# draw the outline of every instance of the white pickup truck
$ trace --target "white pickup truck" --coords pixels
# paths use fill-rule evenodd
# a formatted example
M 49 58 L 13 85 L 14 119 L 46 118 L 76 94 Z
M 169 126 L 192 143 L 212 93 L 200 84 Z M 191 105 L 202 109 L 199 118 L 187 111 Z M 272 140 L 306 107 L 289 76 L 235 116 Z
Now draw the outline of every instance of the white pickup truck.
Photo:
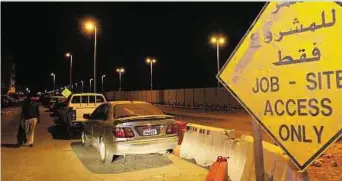
M 71 94 L 67 99 L 64 106 L 58 110 L 59 118 L 60 123 L 61 123 L 65 126 L 68 137 L 72 137 L 75 132 L 79 129 L 82 129 L 82 123 L 84 120 L 83 115 L 86 114 L 90 114 L 94 111 L 96 107 L 105 102 L 106 102 L 106 98 L 103 94 L 93 93 L 80 93 L 76 94 Z

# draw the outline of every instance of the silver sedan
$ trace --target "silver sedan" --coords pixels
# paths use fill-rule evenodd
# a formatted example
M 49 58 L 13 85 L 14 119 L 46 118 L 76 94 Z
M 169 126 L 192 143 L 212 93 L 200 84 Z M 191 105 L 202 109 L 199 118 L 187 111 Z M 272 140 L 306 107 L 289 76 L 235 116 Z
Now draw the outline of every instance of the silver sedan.
M 135 101 L 115 101 L 104 103 L 97 107 L 92 114 L 85 114 L 84 118 L 88 120 L 84 122 L 84 129 L 81 136 L 82 142 L 85 146 L 91 145 L 100 152 L 101 161 L 105 163 L 111 163 L 121 156 L 128 154 L 166 153 L 172 151 L 172 149 L 176 147 L 178 139 L 177 134 L 177 126 L 174 119 L 170 116 L 163 114 L 158 108 L 147 102 Z

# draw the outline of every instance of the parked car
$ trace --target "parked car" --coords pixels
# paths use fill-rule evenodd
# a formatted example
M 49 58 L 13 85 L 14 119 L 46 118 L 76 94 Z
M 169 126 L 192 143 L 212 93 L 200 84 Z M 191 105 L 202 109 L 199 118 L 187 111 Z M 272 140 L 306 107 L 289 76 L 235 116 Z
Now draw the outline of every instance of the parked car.
M 74 133 L 79 131 L 82 130 L 82 125 L 81 123 L 85 120 L 83 117 L 84 114 L 89 114 L 93 112 L 97 106 L 105 102 L 106 102 L 106 100 L 103 94 L 93 93 L 79 93 L 77 94 L 71 94 L 65 102 L 64 105 L 60 105 L 59 104 L 60 108 L 58 111 L 59 122 L 65 126 L 66 130 L 67 133 L 69 137 L 73 136 Z
M 111 163 L 123 155 L 132 154 L 164 153 L 172 151 L 178 143 L 177 130 L 178 129 L 175 121 L 172 116 L 163 114 L 161 110 L 150 103 L 138 101 L 115 101 L 102 104 L 93 111 L 92 114 L 85 114 L 84 117 L 88 120 L 83 123 L 83 130 L 81 136 L 82 143 L 86 146 L 91 145 L 99 151 L 100 155 L 101 161 L 105 163 Z
M 17 94 L 12 94 L 14 93 L 8 95 L 19 102 L 22 102 L 20 100 L 20 96 Z
M 35 102 L 39 102 L 40 101 L 40 97 L 38 96 L 33 96 L 32 95 L 31 100 Z
M 50 111 L 55 111 L 56 107 L 54 107 L 58 104 L 66 101 L 66 98 L 63 96 L 51 96 L 50 100 L 48 104 L 48 109 L 49 107 Z
M 51 100 L 51 98 L 52 96 L 48 94 L 47 94 L 43 96 L 40 100 L 44 107 L 48 108 L 49 104 Z
M 4 96 L 2 94 L 1 99 L 1 108 L 4 108 L 10 105 L 10 101 Z
M 15 105 L 19 103 L 19 100 L 11 97 L 12 96 L 10 96 L 6 94 L 2 95 L 1 96 L 8 101 L 8 105 Z

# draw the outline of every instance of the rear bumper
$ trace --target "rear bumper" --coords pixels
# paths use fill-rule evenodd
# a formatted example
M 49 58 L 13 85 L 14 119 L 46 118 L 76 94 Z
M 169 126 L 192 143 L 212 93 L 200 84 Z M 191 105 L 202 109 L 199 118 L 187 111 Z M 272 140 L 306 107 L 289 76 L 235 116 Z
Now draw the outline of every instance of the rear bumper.
M 144 154 L 153 153 L 166 152 L 166 150 L 173 149 L 177 146 L 178 142 L 178 137 L 176 136 L 171 136 L 173 137 L 160 138 L 152 140 L 140 140 L 136 141 L 118 142 L 114 144 L 110 144 L 110 146 L 106 145 L 109 147 L 108 150 L 110 152 L 114 155 L 136 154 Z

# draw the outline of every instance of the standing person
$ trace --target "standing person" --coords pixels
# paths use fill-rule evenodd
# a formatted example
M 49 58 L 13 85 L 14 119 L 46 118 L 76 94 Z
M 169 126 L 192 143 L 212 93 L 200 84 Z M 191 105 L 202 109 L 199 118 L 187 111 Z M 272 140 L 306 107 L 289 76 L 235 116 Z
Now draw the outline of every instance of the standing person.
M 39 106 L 31 100 L 32 95 L 30 94 L 24 101 L 22 105 L 21 120 L 23 120 L 25 125 L 26 126 L 24 126 L 27 138 L 27 141 L 25 145 L 28 146 L 33 147 L 34 139 L 34 133 L 36 125 L 36 124 L 40 122 L 40 119 Z

